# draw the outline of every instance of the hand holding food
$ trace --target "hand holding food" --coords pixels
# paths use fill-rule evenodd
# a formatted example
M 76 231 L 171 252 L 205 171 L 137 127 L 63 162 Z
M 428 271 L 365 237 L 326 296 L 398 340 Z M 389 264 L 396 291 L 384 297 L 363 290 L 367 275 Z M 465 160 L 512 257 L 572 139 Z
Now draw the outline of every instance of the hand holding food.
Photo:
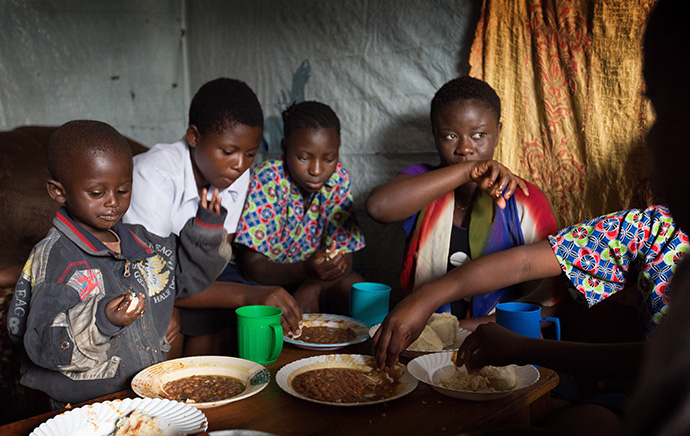
M 459 390 L 468 390 L 480 392 L 484 392 L 505 391 L 514 388 L 517 384 L 517 376 L 513 366 L 504 366 L 500 367 L 492 366 L 485 366 L 477 372 L 471 374 L 461 368 L 456 368 L 454 374 L 439 381 L 440 385 L 447 388 Z
M 476 372 L 487 365 L 496 365 L 501 366 L 513 363 L 519 363 L 520 358 L 524 352 L 524 341 L 530 339 L 513 332 L 495 323 L 491 322 L 478 326 L 474 333 L 468 336 L 458 350 L 456 365 L 460 367 L 464 365 L 470 373 Z
M 348 263 L 343 252 L 337 248 L 335 240 L 327 247 L 318 250 L 307 260 L 310 262 L 309 269 L 313 278 L 325 281 L 331 281 L 340 277 L 349 272 Z
M 130 291 L 115 298 L 108 302 L 105 308 L 106 317 L 112 324 L 120 326 L 128 326 L 142 316 L 145 310 L 145 298 L 143 294 L 137 295 Z
M 373 348 L 379 370 L 385 370 L 394 366 L 399 356 L 422 332 L 433 310 L 425 311 L 419 307 L 425 302 L 416 300 L 416 294 L 412 293 L 393 308 L 374 335 L 373 340 Z
M 302 313 L 298 304 L 294 297 L 282 287 L 276 286 L 256 286 L 248 297 L 247 305 L 266 305 L 280 308 L 283 312 L 281 319 L 281 324 L 285 332 L 292 335 L 299 334 L 300 325 Z

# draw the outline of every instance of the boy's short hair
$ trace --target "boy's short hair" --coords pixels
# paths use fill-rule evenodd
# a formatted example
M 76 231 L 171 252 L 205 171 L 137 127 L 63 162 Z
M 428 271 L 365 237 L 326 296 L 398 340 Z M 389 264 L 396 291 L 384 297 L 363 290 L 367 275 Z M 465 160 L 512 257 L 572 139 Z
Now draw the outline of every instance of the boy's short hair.
M 435 128 L 435 123 L 437 115 L 441 111 L 449 104 L 458 100 L 478 100 L 486 104 L 495 114 L 497 123 L 500 122 L 501 110 L 501 102 L 500 98 L 492 87 L 487 83 L 479 79 L 468 76 L 464 76 L 452 80 L 443 85 L 436 93 L 431 102 L 431 109 L 430 113 L 432 128 Z
M 221 133 L 239 124 L 255 127 L 264 127 L 264 121 L 262 108 L 253 90 L 244 82 L 236 79 L 224 78 L 218 78 L 203 85 L 194 96 L 190 105 L 189 114 L 189 125 L 196 126 L 200 134 L 204 135 L 209 132 Z
M 132 155 L 130 146 L 126 139 L 114 128 L 106 123 L 93 120 L 73 120 L 62 125 L 54 131 L 49 140 L 47 157 L 48 161 L 48 168 L 52 179 L 62 182 L 65 175 L 79 170 L 73 166 L 78 163 L 73 157 L 78 154 L 87 154 L 91 156 L 121 154 Z
M 325 129 L 334 128 L 339 139 L 341 127 L 339 119 L 335 112 L 326 104 L 315 101 L 305 101 L 298 103 L 294 103 L 282 112 L 284 138 L 289 138 L 292 133 L 299 128 Z

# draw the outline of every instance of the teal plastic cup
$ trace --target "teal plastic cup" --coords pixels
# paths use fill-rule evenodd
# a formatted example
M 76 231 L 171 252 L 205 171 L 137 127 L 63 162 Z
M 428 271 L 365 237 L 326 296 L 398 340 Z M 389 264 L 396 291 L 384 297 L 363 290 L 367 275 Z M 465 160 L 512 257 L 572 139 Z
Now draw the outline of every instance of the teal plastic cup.
M 236 309 L 238 324 L 238 341 L 239 357 L 264 365 L 275 362 L 279 356 L 283 345 L 283 330 L 281 324 L 281 316 L 283 311 L 277 307 L 261 305 L 242 306 Z
M 560 322 L 558 318 L 554 317 L 541 318 L 541 307 L 535 304 L 516 302 L 509 302 L 507 303 L 501 303 L 496 306 L 496 322 L 500 325 L 520 335 L 532 338 L 541 338 L 541 322 L 553 322 L 556 327 L 556 331 L 557 339 L 560 340 Z
M 356 319 L 359 320 L 369 327 L 376 324 L 381 323 L 388 313 L 391 287 L 385 284 L 370 282 L 361 282 L 353 285 L 350 292 L 349 307 L 351 316 Z

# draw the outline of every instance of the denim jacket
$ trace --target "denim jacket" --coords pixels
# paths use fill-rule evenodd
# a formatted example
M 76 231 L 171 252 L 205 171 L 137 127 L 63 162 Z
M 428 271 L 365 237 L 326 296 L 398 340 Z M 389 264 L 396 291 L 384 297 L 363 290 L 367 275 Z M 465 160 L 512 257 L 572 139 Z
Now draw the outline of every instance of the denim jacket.
M 23 342 L 26 355 L 22 365 L 21 384 L 45 392 L 52 398 L 62 402 L 80 402 L 127 388 L 133 376 L 141 370 L 164 359 L 169 346 L 165 338 L 175 298 L 193 295 L 207 288 L 223 270 L 231 253 L 223 225 L 225 209 L 220 216 L 200 207 L 196 217 L 189 220 L 179 236 L 158 237 L 141 226 L 118 223 L 112 228 L 120 239 L 121 254 L 115 253 L 72 220 L 63 207 L 57 212 L 48 235 L 34 247 L 18 281 L 8 315 L 8 329 L 12 340 Z M 105 316 L 105 305 L 114 298 L 128 291 L 145 296 L 146 308 L 142 317 L 127 327 L 113 325 Z

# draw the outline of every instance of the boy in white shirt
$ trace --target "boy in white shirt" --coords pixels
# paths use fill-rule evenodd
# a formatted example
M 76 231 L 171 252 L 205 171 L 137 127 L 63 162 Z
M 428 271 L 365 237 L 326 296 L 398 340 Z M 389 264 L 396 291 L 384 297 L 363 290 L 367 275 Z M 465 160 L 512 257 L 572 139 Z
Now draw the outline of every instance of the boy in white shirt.
M 232 242 L 247 193 L 250 176 L 249 169 L 260 146 L 263 130 L 263 113 L 255 93 L 243 82 L 235 79 L 219 78 L 204 84 L 195 95 L 189 108 L 189 124 L 184 137 L 174 144 L 158 144 L 135 159 L 133 194 L 130 209 L 124 218 L 125 222 L 142 224 L 151 232 L 164 236 L 179 232 L 185 222 L 194 215 L 203 189 L 218 190 L 221 203 L 229 212 L 224 224 Z M 232 316 L 228 309 L 250 304 L 267 304 L 283 309 L 283 328 L 289 332 L 298 333 L 301 313 L 293 297 L 280 286 L 257 286 L 242 279 L 235 265 L 230 264 L 220 278 L 210 288 L 195 296 L 178 300 L 175 305 L 181 308 L 181 331 L 185 336 L 184 355 L 223 354 L 224 330 Z M 223 310 L 205 309 L 210 303 Z

